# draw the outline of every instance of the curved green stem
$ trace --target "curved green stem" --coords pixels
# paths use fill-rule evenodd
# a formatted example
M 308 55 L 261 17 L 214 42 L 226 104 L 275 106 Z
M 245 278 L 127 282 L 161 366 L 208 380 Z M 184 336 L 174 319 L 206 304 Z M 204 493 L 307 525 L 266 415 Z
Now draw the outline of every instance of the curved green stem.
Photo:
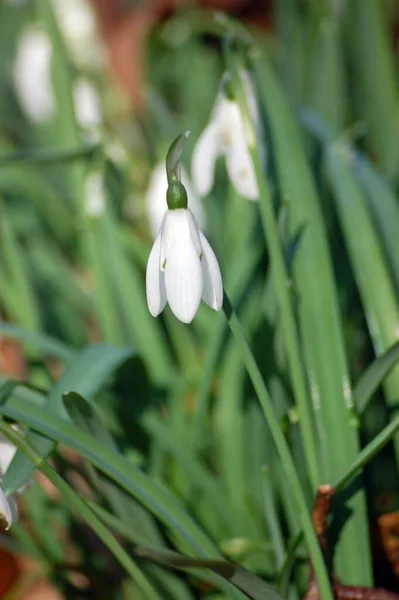
M 299 518 L 314 569 L 320 591 L 320 596 L 325 600 L 333 600 L 333 596 L 328 573 L 307 505 L 291 454 L 275 413 L 270 397 L 257 364 L 250 349 L 240 323 L 226 294 L 224 296 L 223 310 L 240 351 L 244 363 L 262 408 L 272 436 L 283 466 L 297 506 Z
M 59 491 L 62 497 L 79 516 L 83 518 L 115 557 L 126 570 L 146 597 L 150 600 L 160 600 L 160 596 L 148 579 L 134 562 L 116 539 L 91 509 L 79 496 L 68 483 L 53 470 L 36 450 L 18 433 L 4 421 L 0 420 L 0 432 L 4 434 L 18 449 L 25 453 L 39 471 L 40 470 Z
M 31 151 L 27 150 L 16 151 L 6 155 L 0 156 L 0 166 L 5 166 L 11 163 L 50 164 L 62 162 L 67 162 L 83 158 L 90 158 L 99 151 L 102 147 L 100 143 L 93 144 L 69 149 L 61 150 L 46 150 L 40 149 Z

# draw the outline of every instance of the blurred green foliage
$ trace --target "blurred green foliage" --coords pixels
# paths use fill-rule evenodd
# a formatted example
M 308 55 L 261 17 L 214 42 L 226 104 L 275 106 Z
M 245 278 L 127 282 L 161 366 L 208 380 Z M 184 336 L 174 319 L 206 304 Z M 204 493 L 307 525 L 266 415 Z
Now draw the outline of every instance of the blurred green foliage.
M 269 224 L 280 248 L 297 339 L 296 368 L 303 378 L 304 403 L 299 406 L 270 236 L 265 240 L 259 205 L 240 198 L 227 179 L 222 160 L 217 164 L 215 188 L 203 202 L 207 218 L 207 234 L 220 262 L 225 284 L 270 394 L 275 414 L 285 435 L 310 512 L 318 483 L 336 484 L 346 474 L 333 505 L 334 571 L 346 585 L 385 584 L 372 565 L 369 529 L 381 513 L 399 508 L 398 366 L 399 304 L 399 100 L 398 55 L 393 39 L 399 16 L 394 2 L 375 0 L 274 0 L 274 31 L 253 30 L 251 36 L 229 18 L 196 9 L 181 9 L 165 23 L 153 27 L 146 45 L 145 109 L 133 115 L 101 65 L 76 61 L 58 16 L 49 0 L 0 3 L 0 277 L 1 336 L 16 340 L 26 363 L 25 384 L 4 389 L 0 413 L 31 429 L 25 439 L 46 457 L 50 452 L 55 473 L 45 466 L 55 484 L 59 475 L 75 489 L 52 497 L 37 483 L 22 496 L 23 518 L 11 531 L 19 552 L 36 558 L 66 598 L 168 598 L 172 600 L 243 598 L 243 592 L 266 598 L 264 586 L 240 569 L 225 579 L 223 567 L 184 566 L 183 573 L 168 569 L 178 559 L 157 561 L 167 549 L 203 559 L 231 559 L 276 587 L 283 598 L 302 598 L 309 581 L 308 547 L 298 538 L 300 523 L 293 495 L 254 390 L 224 316 L 201 306 L 191 326 L 182 325 L 166 308 L 162 316 L 153 320 L 146 307 L 144 272 L 152 241 L 146 213 L 145 194 L 151 172 L 176 136 L 190 128 L 185 164 L 211 113 L 225 65 L 221 48 L 228 36 L 234 53 L 253 75 L 262 117 L 266 159 L 261 176 L 279 225 Z M 54 109 L 45 118 L 28 115 L 16 83 L 15 67 L 21 41 L 27 31 L 43 31 L 49 38 Z M 81 120 L 73 90 L 81 77 L 96 87 L 102 115 L 99 125 Z M 3 488 L 13 493 L 41 463 L 32 449 L 34 464 L 19 451 L 3 481 Z M 88 209 L 87 176 L 98 171 L 104 180 L 105 210 L 94 216 Z M 79 589 L 70 574 L 75 569 L 85 574 L 88 589 Z M 98 520 L 101 541 L 90 532 L 90 518 Z M 115 533 L 121 544 L 114 546 L 100 525 Z M 40 93 L 29 78 L 28 94 L 40 98 Z M 302 425 L 309 414 L 310 430 Z M 153 551 L 137 553 L 137 546 Z

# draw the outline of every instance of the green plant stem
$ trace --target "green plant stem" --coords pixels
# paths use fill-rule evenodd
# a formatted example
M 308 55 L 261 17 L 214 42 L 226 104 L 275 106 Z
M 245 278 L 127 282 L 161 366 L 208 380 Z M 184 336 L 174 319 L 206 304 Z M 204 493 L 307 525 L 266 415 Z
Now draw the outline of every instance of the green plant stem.
M 356 472 L 362 468 L 392 439 L 399 428 L 399 414 L 394 419 L 375 436 L 359 453 L 354 461 L 334 485 L 336 491 L 340 491 L 349 480 L 354 476 Z
M 312 521 L 291 454 L 273 408 L 272 402 L 256 362 L 250 349 L 241 325 L 226 293 L 224 295 L 223 309 L 231 331 L 234 336 L 244 363 L 257 395 L 262 408 L 288 480 L 298 509 L 298 515 L 308 548 L 311 561 L 313 565 L 321 596 L 325 600 L 333 600 L 333 595 L 330 584 L 330 580 L 316 534 L 313 528 Z
M 273 208 L 272 200 L 264 174 L 263 167 L 256 141 L 256 133 L 248 107 L 245 91 L 233 56 L 227 47 L 226 54 L 226 60 L 229 71 L 232 75 L 239 105 L 246 126 L 250 129 L 249 136 L 253 141 L 249 148 L 259 189 L 260 210 L 266 241 L 270 256 L 272 274 L 281 316 L 281 321 L 294 394 L 298 410 L 304 448 L 312 489 L 314 493 L 320 481 L 318 458 L 318 452 L 316 447 L 314 430 L 305 375 L 300 350 L 299 335 L 294 315 L 288 283 L 290 279 L 279 239 L 277 220 Z
M 20 450 L 30 459 L 35 467 L 42 472 L 59 491 L 62 497 L 78 515 L 84 519 L 109 550 L 126 570 L 126 571 L 136 583 L 147 599 L 152 600 L 160 600 L 160 597 L 153 586 L 116 539 L 91 509 L 70 486 L 70 485 L 51 468 L 43 458 L 26 440 L 4 421 L 0 420 L 0 431 Z
M 9 163 L 52 164 L 62 162 L 67 162 L 83 158 L 90 158 L 101 149 L 101 144 L 95 142 L 95 144 L 62 150 L 46 150 L 40 149 L 32 151 L 23 150 L 11 153 L 7 155 L 0 156 L 0 166 L 5 166 L 11 164 Z

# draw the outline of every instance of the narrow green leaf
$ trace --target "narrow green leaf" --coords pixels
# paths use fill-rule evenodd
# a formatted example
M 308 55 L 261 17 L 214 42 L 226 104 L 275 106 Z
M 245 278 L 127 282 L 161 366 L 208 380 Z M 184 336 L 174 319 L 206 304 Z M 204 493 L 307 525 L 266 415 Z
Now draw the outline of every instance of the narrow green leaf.
M 160 600 L 158 593 L 146 576 L 127 553 L 116 539 L 68 483 L 50 467 L 29 443 L 11 427 L 4 422 L 0 422 L 0 430 L 5 435 L 17 446 L 19 452 L 23 452 L 27 459 L 31 461 L 33 469 L 38 468 L 54 486 L 58 490 L 63 501 L 68 503 L 72 509 L 82 518 L 83 518 L 110 551 L 126 570 L 142 591 L 148 600 Z M 52 542 L 62 550 L 62 545 L 59 539 L 55 537 Z M 43 514 L 40 519 L 43 520 Z M 49 526 L 48 522 L 45 526 Z
M 0 405 L 4 403 L 14 390 L 16 387 L 20 385 L 20 381 L 10 380 L 9 380 L 4 383 L 0 385 Z
M 358 412 L 362 414 L 366 408 L 374 393 L 383 382 L 393 367 L 395 366 L 399 359 L 399 342 L 397 342 L 373 362 L 362 375 L 360 379 L 355 386 L 353 394 L 354 402 Z
M 383 246 L 390 263 L 391 268 L 395 278 L 396 286 L 399 290 L 399 198 L 390 184 L 367 158 L 358 153 L 354 155 L 353 172 L 361 184 L 364 192 L 365 197 L 368 201 L 370 209 L 375 221 L 376 228 L 381 236 L 381 242 Z
M 308 99 L 306 105 L 312 107 L 330 126 L 339 131 L 345 126 L 347 117 L 348 108 L 347 103 L 348 94 L 346 78 L 346 73 L 340 28 L 333 14 L 325 14 L 322 10 L 314 34 L 315 38 L 311 47 L 310 65 Z
M 218 557 L 214 546 L 211 542 L 179 505 L 175 498 L 165 489 L 154 482 L 142 472 L 124 458 L 72 424 L 57 416 L 48 413 L 43 409 L 16 398 L 10 398 L 7 403 L 0 407 L 0 413 L 23 423 L 56 442 L 62 443 L 75 451 L 115 481 L 141 502 L 173 531 L 189 544 L 193 551 L 203 556 Z M 4 479 L 3 488 L 8 494 L 11 490 Z
M 62 395 L 71 390 L 77 391 L 86 397 L 91 398 L 100 390 L 112 374 L 132 353 L 131 349 L 119 349 L 101 344 L 90 346 L 78 353 L 68 366 L 64 373 L 51 390 L 47 398 L 45 409 L 49 415 L 56 415 L 68 420 L 70 420 L 62 402 Z M 34 469 L 30 461 L 21 453 L 17 452 L 7 472 L 3 482 L 3 486 L 13 492 L 20 488 L 30 477 Z M 27 440 L 45 457 L 54 449 L 54 443 L 31 431 L 27 436 Z
M 40 318 L 35 289 L 32 282 L 26 257 L 18 240 L 16 231 L 14 229 L 14 223 L 8 216 L 5 204 L 0 204 L 1 214 L 0 224 L 1 228 L 1 245 L 2 263 L 5 267 L 8 283 L 12 290 L 12 303 L 7 305 L 8 313 L 26 328 L 36 330 L 40 329 Z
M 353 463 L 341 476 L 335 485 L 335 489 L 342 489 L 346 483 L 376 455 L 396 434 L 399 428 L 399 415 L 397 415 L 380 433 L 375 436 L 371 442 L 364 448 L 360 452 Z
M 326 163 L 334 193 L 334 197 L 345 241 L 362 301 L 369 330 L 377 357 L 398 341 L 399 319 L 399 303 L 379 238 L 361 188 L 351 172 L 350 167 L 351 155 L 344 142 L 335 142 L 327 148 Z M 396 411 L 399 381 L 399 366 L 386 379 L 383 384 L 388 404 Z M 397 458 L 399 461 L 399 436 L 395 441 Z
M 156 545 L 162 545 L 162 539 L 150 514 L 145 510 L 123 490 L 101 474 L 97 478 L 99 487 L 108 501 L 114 512 L 124 523 L 124 527 L 134 531 L 140 537 Z M 63 394 L 63 402 L 71 419 L 77 426 L 90 434 L 105 446 L 114 452 L 118 452 L 117 446 L 109 431 L 105 426 L 102 419 L 93 402 L 90 402 L 75 392 Z
M 62 342 L 43 333 L 36 333 L 20 327 L 12 323 L 0 322 L 0 335 L 6 338 L 17 340 L 24 343 L 31 344 L 36 347 L 42 352 L 52 356 L 62 361 L 69 362 L 72 360 L 76 353 L 76 351 Z
M 135 527 L 126 528 L 126 523 L 122 520 L 116 517 L 94 502 L 87 498 L 85 501 L 93 511 L 107 526 L 125 539 L 137 545 L 148 545 L 149 539 L 141 536 Z M 171 596 L 171 600 L 194 600 L 188 586 L 174 575 L 162 569 L 150 570 L 156 580 L 159 580 L 161 586 L 165 588 Z
M 164 425 L 154 414 L 148 414 L 143 417 L 142 423 L 144 428 L 160 445 L 164 449 L 172 454 L 185 471 L 190 481 L 190 487 L 193 487 L 196 492 L 200 491 L 208 496 L 212 504 L 214 510 L 218 515 L 224 525 L 224 534 L 229 531 L 232 516 L 229 512 L 229 502 L 227 502 L 219 483 L 198 459 L 189 447 L 188 441 L 181 437 L 171 423 L 169 426 Z
M 145 506 L 166 525 L 181 542 L 194 553 L 203 557 L 216 558 L 220 557 L 213 543 L 184 510 L 173 495 L 163 487 L 159 485 L 119 454 L 111 450 L 75 426 L 60 418 L 48 413 L 42 409 L 16 398 L 10 398 L 7 403 L 0 407 L 0 414 L 25 424 L 56 442 L 62 443 L 90 462 L 117 483 Z M 233 588 L 229 588 L 231 596 L 238 600 L 242 597 Z M 3 484 L 3 488 L 6 493 L 10 493 L 8 488 Z
M 192 567 L 209 569 L 221 576 L 245 593 L 245 595 L 253 600 L 282 600 L 282 598 L 271 586 L 251 572 L 237 564 L 231 562 L 220 560 L 212 560 L 194 559 L 169 550 L 154 550 L 147 548 L 136 548 L 137 554 L 148 559 L 172 568 L 183 569 Z
M 367 128 L 366 142 L 371 155 L 375 155 L 384 172 L 391 177 L 397 178 L 399 173 L 399 147 L 397 142 L 399 134 L 399 88 L 394 49 L 394 36 L 390 35 L 386 18 L 384 3 L 379 0 L 354 0 L 347 3 L 346 15 L 347 13 L 346 28 L 347 40 L 351 55 L 352 85 L 355 95 L 357 114 L 365 121 Z
M 297 126 L 265 57 L 261 55 L 254 58 L 254 66 L 260 88 L 262 102 L 267 113 L 280 197 L 288 204 L 291 232 L 294 237 L 300 228 L 305 228 L 293 265 L 293 287 L 299 299 L 298 310 L 307 371 L 312 392 L 312 398 L 307 399 L 314 407 L 320 435 L 318 445 L 318 451 L 323 461 L 323 481 L 333 481 L 353 462 L 359 450 L 358 434 L 352 423 L 352 404 L 350 396 L 350 383 L 339 310 L 339 304 L 325 228 L 323 221 L 320 203 Z M 369 548 L 365 499 L 360 491 L 350 502 L 352 513 L 336 548 L 337 572 L 348 584 L 362 582 L 366 585 L 372 585 L 372 572 Z

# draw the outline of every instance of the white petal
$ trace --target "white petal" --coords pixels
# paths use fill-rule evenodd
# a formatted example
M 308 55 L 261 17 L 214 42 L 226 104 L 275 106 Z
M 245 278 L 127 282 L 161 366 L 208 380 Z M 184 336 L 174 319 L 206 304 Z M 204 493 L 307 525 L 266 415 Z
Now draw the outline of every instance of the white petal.
M 102 121 L 102 113 L 100 105 L 100 101 L 98 93 L 94 85 L 88 80 L 84 78 L 80 78 L 76 83 L 73 91 L 74 101 L 77 118 L 82 127 L 86 127 L 89 128 L 101 125 Z
M 3 525 L 6 530 L 8 530 L 12 524 L 18 520 L 18 510 L 17 503 L 15 497 L 7 497 L 0 486 L 0 525 Z
M 203 286 L 202 299 L 212 308 L 218 311 L 221 309 L 223 302 L 223 287 L 221 274 L 218 262 L 214 253 L 209 243 L 203 234 L 200 231 L 199 233 L 203 254 L 201 261 L 203 276 Z
M 93 171 L 86 176 L 85 187 L 85 192 L 84 207 L 86 215 L 92 218 L 99 218 L 105 213 L 106 207 L 106 193 L 103 175 L 100 171 Z
M 161 231 L 154 243 L 148 260 L 146 274 L 146 285 L 147 303 L 151 314 L 155 317 L 161 313 L 167 301 L 165 287 L 164 274 L 160 267 L 161 237 Z
M 13 79 L 15 90 L 22 108 L 31 120 L 38 123 L 42 123 L 50 119 L 55 114 L 56 104 L 52 85 L 51 74 L 52 45 L 48 36 L 43 30 L 29 29 L 24 31 L 20 38 L 13 71 Z
M 16 448 L 14 444 L 7 439 L 3 434 L 0 434 L 0 477 L 4 476 L 4 475 L 16 452 Z
M 198 194 L 202 197 L 208 195 L 212 188 L 214 183 L 215 163 L 222 150 L 219 137 L 219 126 L 218 122 L 211 121 L 199 138 L 193 152 L 191 167 L 192 178 L 194 186 Z
M 239 194 L 248 199 L 254 201 L 259 199 L 259 192 L 252 160 L 247 147 L 242 127 L 236 129 L 233 136 L 233 141 L 226 155 L 226 164 L 229 177 Z
M 198 227 L 192 213 L 189 209 L 180 209 L 170 210 L 168 209 L 165 214 L 162 229 L 161 254 L 160 260 L 161 270 L 165 270 L 165 268 L 170 251 L 176 240 L 193 243 L 197 251 L 198 258 L 201 253 L 201 246 L 198 231 Z
M 201 299 L 203 286 L 203 279 L 200 259 L 196 248 L 191 238 L 181 238 L 177 237 L 168 254 L 165 272 L 165 281 L 167 298 L 172 311 L 179 320 L 185 323 L 190 323 L 196 314 Z

